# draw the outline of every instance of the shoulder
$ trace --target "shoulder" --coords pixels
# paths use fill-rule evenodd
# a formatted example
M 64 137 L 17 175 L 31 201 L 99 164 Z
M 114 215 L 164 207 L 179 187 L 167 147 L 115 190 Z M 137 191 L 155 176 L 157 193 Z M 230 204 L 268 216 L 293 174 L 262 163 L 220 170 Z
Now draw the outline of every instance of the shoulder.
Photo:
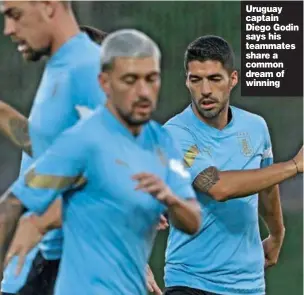
M 163 140 L 167 138 L 172 138 L 173 136 L 172 137 L 171 127 L 175 125 L 161 125 L 158 123 L 154 121 L 150 121 L 148 124 L 148 128 L 149 132 L 153 132 L 159 139 Z M 177 125 L 175 126 L 179 129 L 184 129 L 186 130 L 184 126 L 181 126 Z
M 166 146 L 167 146 L 171 139 L 171 137 L 168 131 L 163 128 L 164 127 L 155 121 L 151 120 L 146 124 L 145 128 L 146 136 L 153 142 L 159 146 L 165 147 Z
M 190 106 L 189 106 L 181 112 L 174 116 L 165 123 L 163 127 L 165 129 L 175 138 L 179 139 L 181 137 L 186 138 L 184 137 L 191 138 L 196 138 L 194 130 L 193 130 L 192 111 Z
M 71 50 L 70 62 L 73 62 L 76 66 L 76 64 L 80 65 L 100 60 L 101 56 L 101 46 L 97 44 L 88 38 L 84 37 L 80 44 L 78 41 L 77 47 Z
M 170 128 L 173 126 L 174 126 L 182 128 L 188 125 L 190 108 L 189 106 L 181 112 L 177 114 L 168 120 L 164 125 L 165 128 Z
M 98 107 L 97 109 L 93 111 L 87 108 L 78 109 L 78 111 L 82 113 L 81 115 L 81 119 L 73 126 L 63 133 L 64 135 L 79 141 L 87 140 L 92 137 L 93 139 L 94 135 L 94 131 L 95 132 L 97 128 L 101 133 L 103 129 L 104 129 L 100 121 L 101 113 L 102 112 L 101 107 Z
M 150 137 L 153 136 L 153 139 L 158 146 L 162 148 L 165 153 L 171 157 L 172 157 L 173 154 L 173 157 L 181 158 L 181 152 L 182 148 L 179 145 L 175 137 L 171 132 L 159 124 L 153 121 L 152 120 L 149 124 Z
M 236 120 L 238 120 L 238 123 L 243 124 L 245 123 L 255 127 L 255 128 L 258 127 L 263 129 L 267 128 L 267 124 L 265 120 L 262 116 L 259 115 L 242 109 L 232 106 L 231 107 L 233 113 L 236 117 Z
M 100 55 L 101 47 L 90 40 L 85 40 L 78 49 L 73 52 L 70 57 L 67 66 L 67 71 L 73 76 L 77 78 L 81 77 L 85 79 L 88 74 L 90 79 L 91 78 L 90 74 L 94 74 L 99 73 L 100 65 L 101 53 Z
M 86 79 L 86 80 L 94 78 L 97 80 L 100 68 L 100 60 L 97 58 L 90 58 L 88 57 L 77 62 L 72 66 L 70 67 L 69 72 L 72 78 L 76 79 Z M 77 81 L 79 84 L 79 80 Z
M 88 51 L 83 54 L 84 56 L 79 58 L 70 68 L 69 73 L 73 89 L 72 90 L 74 94 L 74 102 L 76 102 L 83 105 L 87 105 L 95 109 L 97 105 L 104 104 L 106 98 L 104 93 L 102 90 L 98 80 L 98 76 L 100 72 L 100 57 L 99 50 L 93 50 L 92 52 Z

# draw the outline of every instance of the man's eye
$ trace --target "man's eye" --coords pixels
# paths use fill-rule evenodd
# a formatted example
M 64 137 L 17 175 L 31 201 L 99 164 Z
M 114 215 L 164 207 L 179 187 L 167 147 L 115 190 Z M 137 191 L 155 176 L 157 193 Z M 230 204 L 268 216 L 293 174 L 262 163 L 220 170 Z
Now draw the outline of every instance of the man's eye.
M 203 80 L 197 77 L 190 77 L 189 79 L 191 83 L 195 83 L 200 81 Z
M 136 81 L 136 79 L 131 77 L 127 77 L 129 78 L 125 78 L 124 81 L 125 83 L 131 85 L 135 83 Z
M 196 83 L 202 80 L 195 78 L 193 78 L 191 79 L 190 80 L 191 83 Z
M 161 78 L 159 76 L 154 75 L 154 76 L 149 77 L 145 80 L 149 83 L 153 83 L 156 82 Z
M 220 77 L 214 77 L 209 79 L 214 82 L 218 82 L 222 80 L 222 78 Z

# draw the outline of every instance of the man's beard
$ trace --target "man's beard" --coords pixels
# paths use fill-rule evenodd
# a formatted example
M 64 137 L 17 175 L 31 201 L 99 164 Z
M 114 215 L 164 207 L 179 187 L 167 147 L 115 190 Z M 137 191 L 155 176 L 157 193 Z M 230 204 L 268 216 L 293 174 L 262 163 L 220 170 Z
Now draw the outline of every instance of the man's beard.
M 138 127 L 138 126 L 146 124 L 151 118 L 151 116 L 144 118 L 134 118 L 133 113 L 132 111 L 128 113 L 122 112 L 122 111 L 118 109 L 118 112 L 122 119 L 131 127 Z
M 40 60 L 44 57 L 46 57 L 50 56 L 51 50 L 50 46 L 45 48 L 39 49 L 40 50 L 35 50 L 31 48 L 27 50 L 27 51 L 23 53 L 23 56 L 25 60 L 35 62 Z
M 199 106 L 198 111 L 202 117 L 208 119 L 212 119 L 218 116 L 223 110 L 225 106 L 226 105 L 221 105 L 220 108 L 216 108 L 208 110 L 200 108 Z
M 129 112 L 125 112 L 123 111 L 119 108 L 117 108 L 117 110 L 122 119 L 131 127 L 137 127 L 146 123 L 151 119 L 152 114 L 154 110 L 153 105 L 150 99 L 143 97 L 139 98 L 138 98 L 136 102 L 134 102 L 132 106 L 132 110 Z M 150 106 L 152 110 L 150 114 L 148 114 L 148 116 L 144 118 L 135 118 L 134 114 L 133 116 L 134 111 L 133 111 L 139 103 L 140 104 L 143 103 L 149 104 L 149 108 Z
M 203 118 L 208 119 L 213 119 L 217 117 L 225 108 L 228 102 L 228 100 L 223 103 L 219 103 L 219 101 L 214 99 L 214 102 L 218 104 L 217 106 L 211 109 L 203 109 L 201 106 L 201 99 L 197 104 L 193 98 L 192 100 L 195 105 L 198 112 Z

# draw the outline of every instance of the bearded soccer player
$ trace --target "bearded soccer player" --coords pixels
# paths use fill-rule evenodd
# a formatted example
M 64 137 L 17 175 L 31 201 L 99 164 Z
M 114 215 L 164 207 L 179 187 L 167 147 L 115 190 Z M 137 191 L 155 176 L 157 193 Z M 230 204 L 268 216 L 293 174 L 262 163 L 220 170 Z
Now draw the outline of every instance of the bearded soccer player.
M 1 9 L 5 19 L 4 33 L 17 43 L 18 50 L 26 60 L 36 61 L 45 56 L 49 57 L 38 89 L 30 115 L 29 123 L 17 113 L 7 122 L 7 132 L 19 146 L 23 148 L 32 158 L 24 154 L 22 161 L 22 171 L 30 166 L 34 160 L 41 155 L 62 131 L 76 123 L 79 118 L 77 107 L 85 106 L 92 109 L 105 102 L 105 97 L 99 86 L 98 79 L 100 56 L 100 47 L 91 41 L 85 33 L 81 33 L 72 11 L 70 1 L 1 1 Z M 46 234 L 39 246 L 39 251 L 35 258 L 25 286 L 19 291 L 19 295 L 52 294 L 61 255 L 62 241 L 62 230 L 56 230 Z M 10 272 L 6 272 L 5 280 L 1 290 L 12 294 L 16 292 L 16 285 L 10 283 L 15 275 L 14 264 Z M 12 232 L 18 220 L 13 219 L 11 223 L 11 228 L 1 228 L 1 248 L 7 245 L 8 232 Z M 12 220 L 14 211 L 7 210 L 3 213 L 6 220 Z M 60 207 L 60 199 L 56 204 Z M 26 270 L 21 275 L 26 276 Z M 3 253 L 5 249 L 1 249 Z
M 45 211 L 59 194 L 63 194 L 63 211 L 64 249 L 55 294 L 60 295 L 94 294 L 115 295 L 127 294 L 138 295 L 146 295 L 145 271 L 152 247 L 160 215 L 167 210 L 173 226 L 189 235 L 196 233 L 199 228 L 200 220 L 199 208 L 190 181 L 190 174 L 184 170 L 181 156 L 168 133 L 158 124 L 149 119 L 156 106 L 160 85 L 160 52 L 155 42 L 145 35 L 135 30 L 121 30 L 109 35 L 104 41 L 102 49 L 100 83 L 108 98 L 106 107 L 101 107 L 88 118 L 62 134 L 48 150 L 30 168 L 25 175 L 21 175 L 0 203 L 2 207 L 11 204 L 16 206 L 15 215 L 20 214 L 25 206 L 38 213 Z
M 1 283 L 1 290 L 3 295 L 16 294 L 25 284 L 27 280 L 29 272 L 32 266 L 32 263 L 38 253 L 39 247 L 30 248 L 27 252 L 23 247 L 22 251 L 19 246 L 18 256 L 12 256 L 11 261 L 6 268 L 3 274 L 3 279 Z M 22 141 L 22 137 L 18 138 L 18 134 L 22 134 L 23 130 L 28 124 L 28 120 L 18 112 L 8 105 L 0 101 L 0 131 L 10 139 L 17 147 L 26 149 Z M 42 232 L 37 230 L 34 224 L 30 222 L 28 217 L 30 216 L 34 217 L 33 213 L 29 212 L 24 214 L 23 218 L 20 219 L 14 239 L 10 246 L 13 252 L 16 244 L 20 245 L 20 239 L 25 243 L 25 237 L 34 236 L 33 232 L 36 233 L 37 244 L 42 238 Z M 81 31 L 87 33 L 90 39 L 98 44 L 101 44 L 107 33 L 90 26 L 80 26 Z M 53 281 L 52 276 L 48 275 L 39 279 L 40 283 L 47 285 L 49 280 Z M 20 175 L 26 166 L 27 168 L 26 161 L 27 156 L 24 152 L 23 157 L 22 166 L 20 170 Z M 9 122 L 15 122 L 24 122 L 19 126 L 21 130 L 12 128 L 12 124 Z M 157 290 L 152 274 L 150 279 L 152 287 L 152 290 Z M 54 214 L 60 215 L 60 210 L 53 210 L 48 212 L 48 214 Z M 45 217 L 41 217 L 35 216 L 36 220 L 42 222 Z M 167 227 L 164 222 L 161 227 Z M 27 161 L 31 161 L 30 157 Z M 54 264 L 53 260 L 50 264 Z M 47 269 L 42 265 L 43 269 Z
M 204 219 L 198 234 L 193 238 L 171 228 L 166 253 L 165 279 L 166 295 L 207 295 L 211 294 L 230 295 L 261 295 L 265 295 L 264 268 L 275 264 L 278 259 L 285 232 L 280 201 L 278 183 L 303 172 L 303 149 L 290 161 L 271 165 L 273 161 L 272 148 L 269 132 L 265 121 L 262 117 L 229 105 L 230 93 L 239 80 L 234 65 L 234 54 L 229 44 L 223 39 L 217 36 L 203 36 L 192 42 L 188 47 L 185 54 L 185 67 L 187 75 L 186 85 L 191 95 L 192 102 L 185 110 L 168 121 L 164 126 L 179 144 L 184 154 L 184 161 L 191 175 L 192 182 L 201 204 L 201 212 Z M 258 220 L 258 212 L 264 220 L 269 231 L 269 237 L 262 242 L 260 236 Z

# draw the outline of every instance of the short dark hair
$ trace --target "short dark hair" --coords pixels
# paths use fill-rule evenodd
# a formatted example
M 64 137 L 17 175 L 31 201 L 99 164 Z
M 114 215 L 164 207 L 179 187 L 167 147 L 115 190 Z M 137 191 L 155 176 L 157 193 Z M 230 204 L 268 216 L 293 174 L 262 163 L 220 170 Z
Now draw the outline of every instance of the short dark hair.
M 227 41 L 220 37 L 211 35 L 205 35 L 207 36 L 202 36 L 198 38 L 188 45 L 185 53 L 184 60 L 184 66 L 186 71 L 188 71 L 188 66 L 189 62 L 196 60 L 202 62 L 208 60 L 220 61 L 224 68 L 230 73 L 235 69 L 235 60 L 234 53 L 231 47 Z
M 105 32 L 94 27 L 85 25 L 81 25 L 80 28 L 80 30 L 84 32 L 89 36 L 91 40 L 99 44 L 100 45 L 108 34 Z

